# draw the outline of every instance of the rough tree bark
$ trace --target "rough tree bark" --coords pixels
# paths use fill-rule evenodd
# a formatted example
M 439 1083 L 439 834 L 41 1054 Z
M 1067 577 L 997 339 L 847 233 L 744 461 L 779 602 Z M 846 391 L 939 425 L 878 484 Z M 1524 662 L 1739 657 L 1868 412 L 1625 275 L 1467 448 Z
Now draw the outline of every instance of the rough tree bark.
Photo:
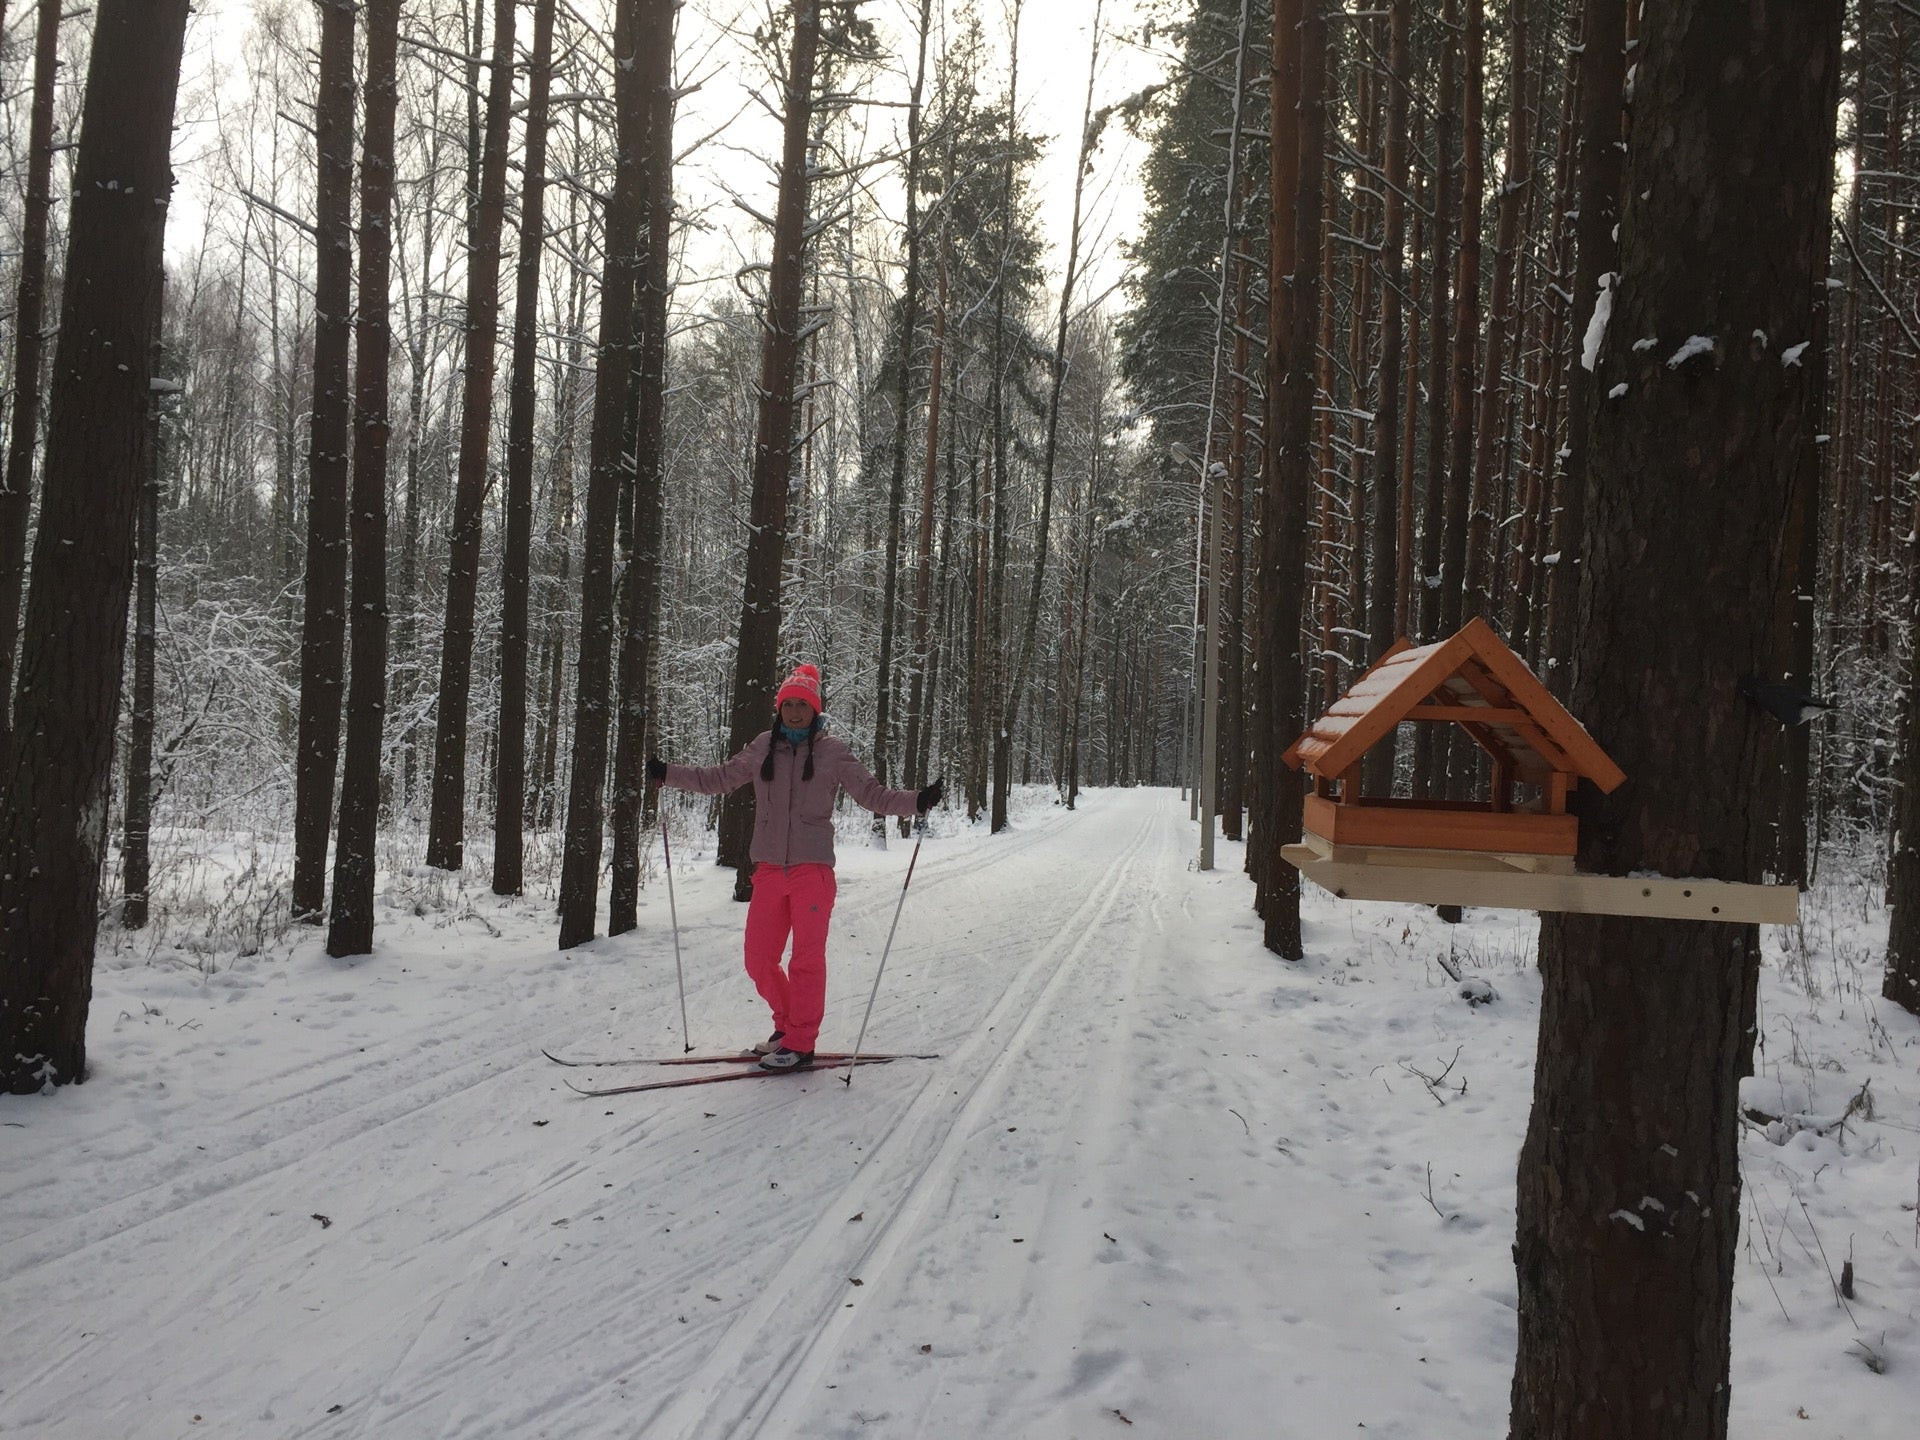
M 327 952 L 336 957 L 371 953 L 374 930 L 375 870 L 386 706 L 388 615 L 386 576 L 387 467 L 391 427 L 389 411 L 391 228 L 394 176 L 397 33 L 401 0 L 368 0 L 361 180 L 360 277 L 357 313 L 350 528 L 352 609 L 350 627 L 351 665 Z
M 1755 881 L 1771 859 L 1783 746 L 1779 724 L 1736 692 L 1737 677 L 1766 670 L 1781 595 L 1798 583 L 1799 546 L 1779 526 L 1814 477 L 1822 407 L 1816 376 L 1790 358 L 1812 331 L 1830 210 L 1841 8 L 1819 0 L 1737 7 L 1673 0 L 1647 10 L 1623 189 L 1619 282 L 1603 349 L 1607 378 L 1625 392 L 1595 397 L 1588 468 L 1588 568 L 1581 587 L 1571 706 L 1630 777 L 1611 797 L 1580 796 L 1582 868 Z M 1518 1178 L 1519 1339 L 1511 1435 L 1629 1440 L 1718 1440 L 1727 1433 L 1730 1302 L 1741 1216 L 1736 1084 L 1751 1065 L 1759 956 L 1756 927 L 1563 914 L 1542 918 L 1543 991 L 1534 1102 Z
M 795 391 L 810 186 L 808 155 L 822 0 L 792 0 L 793 36 L 784 93 L 784 133 L 766 308 L 743 601 L 730 708 L 730 749 L 736 751 L 770 723 L 777 665 L 795 411 Z M 751 791 L 742 789 L 722 803 L 717 862 L 737 869 L 735 899 L 750 898 L 751 862 L 748 852 L 753 810 Z
M 167 161 L 189 0 L 102 0 L 97 4 L 74 187 L 45 453 L 43 498 L 26 606 L 16 707 L 17 741 L 0 789 L 0 1086 L 10 1093 L 31 1093 L 86 1078 L 85 1040 L 133 559 L 133 508 L 146 457 L 152 335 L 160 314 L 162 245 L 172 178 Z
M 637 926 L 641 819 L 645 794 L 644 745 L 653 720 L 653 648 L 658 628 L 662 531 L 664 520 L 664 436 L 668 311 L 671 288 L 671 258 L 674 94 L 672 80 L 673 6 L 649 8 L 640 40 L 646 113 L 641 181 L 647 231 L 638 279 L 634 432 L 634 549 L 626 585 L 620 672 L 621 721 L 614 759 L 609 934 L 623 933 Z
M 449 544 L 446 601 L 436 713 L 436 738 L 426 863 L 442 870 L 458 870 L 463 864 L 467 745 L 476 600 L 491 433 L 499 312 L 499 274 L 505 211 L 509 121 L 511 110 L 515 0 L 496 0 L 483 156 L 468 265 L 459 457 Z
M 544 244 L 548 103 L 551 86 L 554 0 L 537 0 L 526 109 L 520 234 L 516 273 L 515 317 L 510 368 L 506 506 L 501 588 L 499 742 L 495 797 L 493 893 L 519 895 L 523 882 L 524 817 L 526 793 L 526 739 L 535 431 L 538 379 L 538 333 L 541 267 Z
M 637 49 L 643 29 L 642 12 L 670 0 L 618 0 L 614 24 L 616 145 L 617 159 L 612 193 L 607 205 L 599 339 L 589 446 L 589 477 L 583 518 L 579 653 L 576 684 L 574 738 L 559 901 L 559 948 L 570 948 L 593 938 L 604 830 L 604 799 L 611 714 L 614 627 L 613 556 L 631 378 L 642 205 L 639 158 L 643 142 L 644 106 Z
M 1280 752 L 1304 727 L 1301 610 L 1304 599 L 1304 541 L 1313 467 L 1313 412 L 1322 266 L 1321 225 L 1324 207 L 1326 20 L 1319 0 L 1276 0 L 1272 38 L 1271 205 L 1267 456 L 1258 502 L 1260 571 L 1255 833 L 1260 852 L 1254 871 L 1265 946 L 1286 959 L 1302 958 L 1298 872 L 1281 857 L 1281 847 L 1300 833 L 1303 796 L 1298 775 L 1280 762 Z
M 318 163 L 315 215 L 315 331 L 297 751 L 295 773 L 294 863 L 291 890 L 292 915 L 300 923 L 318 924 L 323 912 L 345 675 L 352 274 L 351 215 L 355 8 L 350 0 L 317 0 L 323 14 L 314 139 Z

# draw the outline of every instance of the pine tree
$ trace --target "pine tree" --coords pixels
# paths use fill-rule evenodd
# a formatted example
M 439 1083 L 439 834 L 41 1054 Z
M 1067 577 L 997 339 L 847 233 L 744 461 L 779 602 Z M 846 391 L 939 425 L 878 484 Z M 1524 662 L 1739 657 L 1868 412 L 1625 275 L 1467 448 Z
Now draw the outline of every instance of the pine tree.
M 85 1040 L 132 569 L 134 505 L 147 457 L 151 342 L 160 314 L 163 241 L 171 178 L 168 157 L 189 0 L 102 0 L 97 4 L 77 160 L 45 453 L 43 498 L 26 605 L 20 670 L 14 701 L 17 738 L 0 798 L 0 1082 L 13 1094 L 86 1079 Z
M 521 218 L 509 391 L 506 519 L 501 579 L 499 752 L 494 823 L 495 842 L 492 890 L 501 895 L 519 894 L 523 884 L 523 841 L 526 788 L 526 714 L 532 550 L 533 490 L 541 261 L 544 249 L 547 136 L 554 25 L 554 0 L 537 0 L 530 66 L 522 169 Z
M 350 536 L 352 569 L 351 660 L 345 744 L 327 951 L 335 957 L 370 953 L 374 938 L 375 864 L 387 702 L 387 476 L 390 435 L 391 266 L 397 35 L 401 0 L 368 0 L 365 103 L 361 173 L 360 278 L 357 313 Z
M 291 901 L 295 920 L 317 925 L 324 907 L 328 840 L 332 822 L 346 656 L 347 551 L 352 281 L 351 215 L 355 8 L 349 0 L 320 0 L 322 23 L 315 140 L 318 165 L 314 230 L 316 327 L 314 344 L 305 577 L 300 655 L 300 695 L 296 771 L 295 856 Z
M 1814 477 L 1823 397 L 1792 348 L 1811 333 L 1824 275 L 1840 45 L 1839 9 L 1815 0 L 1739 9 L 1675 0 L 1648 10 L 1636 76 L 1612 317 L 1601 348 L 1610 389 L 1592 401 L 1587 554 L 1570 706 L 1631 778 L 1604 801 L 1581 797 L 1582 867 L 1601 874 L 1655 873 L 1756 882 L 1772 859 L 1782 729 L 1736 687 L 1771 649 L 1781 595 L 1801 582 L 1777 521 Z M 1751 1064 L 1759 964 L 1757 926 L 1549 914 L 1541 930 L 1542 1007 L 1533 1109 L 1518 1175 L 1519 1340 L 1510 1434 L 1619 1440 L 1716 1440 L 1726 1434 L 1732 1289 L 1741 1219 L 1736 1086 Z M 1684 711 L 1688 724 L 1648 723 Z

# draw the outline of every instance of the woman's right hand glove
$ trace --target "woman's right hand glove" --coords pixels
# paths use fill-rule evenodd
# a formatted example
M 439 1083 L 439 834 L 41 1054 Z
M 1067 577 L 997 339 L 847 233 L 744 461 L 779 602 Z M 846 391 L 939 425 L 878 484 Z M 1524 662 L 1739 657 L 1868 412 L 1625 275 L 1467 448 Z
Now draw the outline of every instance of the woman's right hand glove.
M 646 774 L 649 782 L 657 785 L 665 781 L 668 773 L 668 764 L 657 757 L 650 757 L 646 763 Z
M 943 778 L 939 778 L 916 793 L 916 805 L 917 813 L 924 815 L 940 803 L 944 793 Z

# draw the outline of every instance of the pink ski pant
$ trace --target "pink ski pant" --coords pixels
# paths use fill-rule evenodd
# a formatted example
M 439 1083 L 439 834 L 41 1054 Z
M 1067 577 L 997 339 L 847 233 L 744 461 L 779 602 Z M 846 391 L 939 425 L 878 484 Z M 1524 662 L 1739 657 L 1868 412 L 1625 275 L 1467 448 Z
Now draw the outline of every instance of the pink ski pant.
M 758 991 L 772 1011 L 774 1029 L 784 1032 L 783 1044 L 793 1050 L 813 1052 L 823 1016 L 826 991 L 826 940 L 837 887 L 833 867 L 816 863 L 780 866 L 764 862 L 757 864 L 745 930 L 745 966 Z M 784 973 L 781 960 L 791 934 L 792 956 Z

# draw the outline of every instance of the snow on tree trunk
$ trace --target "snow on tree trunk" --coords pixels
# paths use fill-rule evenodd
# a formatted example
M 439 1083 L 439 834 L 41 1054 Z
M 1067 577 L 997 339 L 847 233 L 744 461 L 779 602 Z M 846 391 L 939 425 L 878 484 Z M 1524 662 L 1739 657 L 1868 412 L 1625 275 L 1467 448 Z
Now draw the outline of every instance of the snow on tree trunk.
M 1739 676 L 1767 669 L 1782 590 L 1796 585 L 1797 545 L 1781 537 L 1779 519 L 1813 480 L 1822 398 L 1809 370 L 1783 362 L 1782 350 L 1810 334 L 1824 269 L 1840 30 L 1839 9 L 1813 0 L 1737 9 L 1680 0 L 1648 10 L 1628 152 L 1614 316 L 1601 363 L 1625 393 L 1593 400 L 1587 545 L 1571 707 L 1630 777 L 1610 798 L 1580 797 L 1582 864 L 1592 871 L 1759 881 L 1772 853 L 1782 728 L 1735 689 Z M 1518 1177 L 1519 1346 L 1512 1397 L 1512 1436 L 1714 1440 L 1727 1434 L 1730 1298 L 1741 1214 L 1736 1115 L 1737 1081 L 1750 1068 L 1759 955 L 1756 927 L 1561 914 L 1543 918 L 1539 959 L 1544 981 L 1534 1104 Z M 1669 370 L 1666 359 L 1690 334 L 1713 336 L 1716 346 Z

